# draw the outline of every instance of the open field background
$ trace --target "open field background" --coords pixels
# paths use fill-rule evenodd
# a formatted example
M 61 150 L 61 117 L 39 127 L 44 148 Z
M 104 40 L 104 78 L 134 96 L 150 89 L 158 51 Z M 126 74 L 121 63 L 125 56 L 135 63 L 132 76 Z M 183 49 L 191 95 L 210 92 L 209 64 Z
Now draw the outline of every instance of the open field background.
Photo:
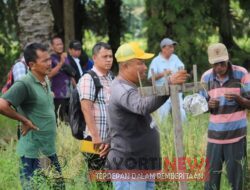
M 96 190 L 98 189 L 95 183 L 89 182 L 86 176 L 87 172 L 85 166 L 82 155 L 79 151 L 79 142 L 73 138 L 69 127 L 62 123 L 58 128 L 57 146 L 58 152 L 58 156 L 60 157 L 63 171 L 63 175 L 65 179 L 67 189 L 72 190 Z M 17 190 L 21 189 L 19 181 L 19 160 L 15 153 L 16 137 L 16 122 L 5 117 L 1 116 L 0 121 L 0 190 Z M 206 133 L 208 121 L 208 115 L 206 114 L 196 117 L 189 117 L 189 121 L 183 126 L 184 132 L 184 140 L 186 155 L 188 157 L 194 158 L 195 157 L 200 158 L 205 156 L 206 142 Z M 175 153 L 174 148 L 173 130 L 171 118 L 162 123 L 160 127 L 162 154 L 163 157 L 174 158 Z M 174 190 L 178 189 L 178 183 L 174 182 L 157 183 L 157 190 Z M 199 181 L 188 182 L 189 189 L 196 190 L 202 190 L 204 183 Z M 230 189 L 227 183 L 226 177 L 226 173 L 223 169 L 222 177 L 223 176 L 221 184 L 221 190 L 228 190 Z M 49 180 L 42 183 L 40 189 L 49 189 Z M 250 183 L 248 179 L 246 189 L 250 189 Z M 248 156 L 250 152 L 248 142 Z M 110 189 L 108 185 L 106 189 Z

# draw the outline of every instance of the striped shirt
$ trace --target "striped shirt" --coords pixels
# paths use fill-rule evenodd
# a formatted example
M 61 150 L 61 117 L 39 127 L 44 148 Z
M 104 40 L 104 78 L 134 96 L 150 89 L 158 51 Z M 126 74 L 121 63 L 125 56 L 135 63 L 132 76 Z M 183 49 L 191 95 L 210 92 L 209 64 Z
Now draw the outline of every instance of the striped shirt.
M 227 93 L 234 93 L 242 96 L 249 99 L 250 97 L 250 76 L 246 70 L 242 67 L 234 65 L 229 64 L 229 70 L 228 75 L 222 82 L 218 79 L 212 69 L 209 70 L 204 73 L 201 79 L 201 81 L 206 83 L 208 86 L 208 92 L 203 94 L 207 99 L 212 98 L 219 100 L 219 107 L 214 109 L 210 109 L 210 114 L 208 130 L 208 142 L 212 143 L 221 144 L 226 144 L 238 142 L 241 139 L 246 136 L 247 132 L 246 126 L 247 128 L 246 110 L 241 106 L 234 100 L 227 100 L 224 95 Z
M 109 73 L 106 75 L 101 74 L 95 67 L 93 67 L 92 71 L 96 72 L 96 73 L 100 80 L 101 85 L 102 84 L 103 88 L 101 88 L 98 94 L 96 101 L 94 103 L 95 95 L 95 87 L 94 82 L 91 76 L 88 74 L 83 75 L 80 79 L 78 83 L 77 87 L 79 94 L 80 100 L 87 99 L 85 100 L 90 100 L 94 102 L 93 110 L 92 110 L 94 117 L 95 123 L 98 130 L 100 136 L 102 140 L 105 140 L 107 137 L 108 124 L 107 121 L 107 106 L 109 102 L 110 92 L 110 88 L 112 80 L 112 75 L 113 74 Z M 86 135 L 90 135 L 87 125 L 86 128 Z

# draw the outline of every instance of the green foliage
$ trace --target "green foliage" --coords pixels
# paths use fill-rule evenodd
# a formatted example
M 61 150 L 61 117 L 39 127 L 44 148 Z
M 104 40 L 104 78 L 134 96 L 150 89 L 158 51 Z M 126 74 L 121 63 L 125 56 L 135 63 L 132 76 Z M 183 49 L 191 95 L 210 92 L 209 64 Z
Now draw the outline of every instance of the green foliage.
M 87 176 L 88 172 L 82 155 L 79 151 L 79 142 L 73 138 L 69 127 L 63 123 L 60 123 L 57 129 L 57 154 L 62 167 L 63 177 L 66 184 L 66 189 L 71 190 L 85 189 L 92 190 L 96 190 L 100 189 L 97 183 L 89 181 Z M 183 126 L 184 142 L 186 156 L 192 158 L 197 158 L 199 160 L 205 156 L 206 148 L 206 140 L 208 121 L 208 114 L 194 117 L 188 116 L 188 122 Z M 15 153 L 15 148 L 16 142 L 12 140 L 7 144 L 0 146 L 0 190 L 4 189 L 17 190 L 21 189 L 19 178 L 19 159 Z M 169 118 L 159 124 L 160 128 L 161 148 L 162 156 L 171 159 L 175 158 L 174 135 L 172 123 L 172 119 Z M 34 182 L 43 190 L 51 189 L 51 185 L 54 179 L 55 181 L 55 176 L 51 170 L 43 170 L 45 178 L 38 177 L 34 178 Z M 156 190 L 166 190 L 164 189 L 174 190 L 178 189 L 178 182 L 157 182 Z M 203 181 L 193 181 L 188 183 L 189 189 L 202 190 L 204 185 Z M 230 189 L 226 176 L 226 172 L 223 168 L 221 184 L 221 189 L 226 190 Z M 0 123 L 3 123 L 2 128 L 6 129 L 8 127 L 3 124 L 7 122 L 4 118 L 0 118 Z M 105 190 L 111 189 L 110 187 L 103 183 Z M 249 187 L 249 180 L 246 179 L 247 187 Z M 13 133 L 13 137 L 15 137 L 15 133 Z M 249 154 L 250 149 L 248 149 Z
M 219 15 L 220 11 L 218 5 L 218 1 L 207 1 L 189 0 L 185 1 L 179 0 L 166 1 L 162 0 L 156 0 L 154 1 L 146 0 L 147 24 L 148 47 L 150 51 L 154 51 L 156 53 L 160 51 L 159 42 L 165 37 L 169 37 L 179 42 L 176 48 L 176 52 L 186 66 L 187 70 L 191 70 L 193 64 L 197 64 L 199 74 L 203 73 L 209 66 L 207 59 L 207 46 L 211 43 L 220 41 L 221 37 L 219 32 L 220 28 L 220 19 Z M 250 4 L 243 1 L 230 0 L 230 14 L 232 19 L 228 21 L 232 23 L 233 38 L 240 47 L 240 49 L 236 46 L 229 50 L 234 64 L 241 65 L 244 60 L 248 58 L 250 43 L 248 39 L 248 34 L 250 30 L 249 23 L 249 16 Z
M 209 36 L 212 35 L 210 27 L 210 19 L 206 17 L 207 10 L 208 8 L 203 1 L 192 0 L 184 1 L 179 0 L 167 1 L 160 1 L 162 0 L 152 1 L 146 0 L 147 14 L 148 17 L 147 22 L 148 32 L 147 30 L 148 38 L 148 47 L 152 52 L 152 49 L 155 53 L 160 51 L 159 42 L 165 37 L 169 37 L 179 42 L 176 48 L 176 52 L 179 56 L 186 66 L 188 70 L 191 70 L 193 64 L 197 64 L 199 69 L 200 73 L 208 68 L 206 52 L 207 45 L 209 40 Z
M 1 170 L 0 175 L 0 189 L 2 190 L 7 189 L 12 190 L 21 189 L 19 181 L 19 170 L 18 166 L 19 166 L 18 158 L 15 153 L 15 145 L 16 143 L 12 140 L 3 148 L 1 145 L 0 150 L 0 166 Z
M 17 38 L 17 8 L 16 1 L 14 0 L 0 0 L 0 5 L 1 9 L 0 14 L 0 24 L 1 22 L 0 29 L 0 63 L 1 67 L 0 72 L 0 87 L 1 87 L 6 78 L 7 73 L 11 66 L 14 62 L 14 60 L 18 58 L 19 54 L 19 46 Z
M 122 16 L 126 26 L 125 27 L 125 31 L 124 29 L 123 34 L 131 34 L 135 40 L 135 38 L 140 38 L 144 37 L 146 30 L 143 28 L 145 28 L 144 24 L 146 17 L 144 3 L 142 0 L 132 1 L 131 1 L 128 0 L 124 1 L 121 8 L 122 8 Z
M 17 122 L 14 120 L 12 120 L 2 115 L 0 115 L 0 139 L 4 138 L 2 137 L 7 137 L 9 138 L 13 136 L 13 134 L 16 134 L 16 129 L 17 131 L 16 125 L 17 127 Z M 1 143 L 1 139 L 0 141 Z
M 86 13 L 85 21 L 83 24 L 83 28 L 89 30 L 91 30 L 94 34 L 99 36 L 103 36 L 107 35 L 107 21 L 105 18 L 104 1 L 99 0 L 95 1 L 92 0 L 84 2 L 85 4 Z

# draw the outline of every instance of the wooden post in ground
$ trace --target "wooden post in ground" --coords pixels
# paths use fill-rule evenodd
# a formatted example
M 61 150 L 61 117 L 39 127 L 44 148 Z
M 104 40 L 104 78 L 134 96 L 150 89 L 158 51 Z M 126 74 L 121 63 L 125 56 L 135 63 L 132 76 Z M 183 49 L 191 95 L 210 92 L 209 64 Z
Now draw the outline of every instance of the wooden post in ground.
M 168 81 L 168 77 L 165 73 L 164 77 L 166 81 L 164 86 L 156 86 L 155 83 L 155 78 L 153 70 L 152 72 L 152 84 L 153 86 L 148 87 L 144 87 L 142 86 L 142 82 L 140 80 L 140 86 L 139 91 L 140 89 L 141 96 L 147 96 L 158 95 L 156 96 L 170 95 L 172 106 L 173 123 L 174 127 L 174 135 L 175 151 L 177 160 L 176 164 L 177 171 L 178 173 L 185 172 L 185 153 L 183 141 L 183 132 L 181 119 L 180 106 L 179 97 L 178 93 L 181 92 L 197 92 L 197 91 L 202 89 L 203 90 L 207 88 L 207 86 L 206 85 L 199 82 L 197 82 L 197 69 L 196 65 L 193 65 L 194 82 L 192 83 L 186 83 L 182 85 L 169 85 L 167 81 Z M 180 181 L 179 184 L 179 190 L 187 190 L 188 186 L 186 181 Z
M 170 87 L 170 91 L 171 97 L 170 95 L 172 107 L 172 113 L 174 129 L 174 137 L 175 149 L 175 153 L 177 161 L 176 164 L 177 172 L 180 173 L 185 172 L 184 159 L 184 151 L 183 136 L 183 132 L 182 125 L 180 108 L 179 93 L 178 86 L 176 85 L 171 85 Z M 184 182 L 180 181 L 179 184 L 179 190 L 186 190 L 188 189 L 187 182 Z

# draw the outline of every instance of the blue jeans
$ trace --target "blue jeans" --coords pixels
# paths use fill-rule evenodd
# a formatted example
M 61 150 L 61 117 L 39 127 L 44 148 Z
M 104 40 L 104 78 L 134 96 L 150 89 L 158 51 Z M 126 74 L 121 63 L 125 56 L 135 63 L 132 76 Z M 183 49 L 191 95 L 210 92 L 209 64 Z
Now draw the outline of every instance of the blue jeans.
M 39 178 L 39 180 L 43 180 L 44 176 L 42 173 L 41 169 L 41 163 L 39 159 L 37 158 L 28 158 L 23 156 L 23 157 L 20 158 L 21 163 L 20 166 L 20 177 L 22 188 L 25 190 L 36 189 L 35 185 L 32 180 L 32 179 L 34 176 L 38 176 Z M 51 167 L 52 166 L 54 166 L 55 171 L 61 176 L 62 176 L 61 168 L 56 154 L 46 157 L 49 159 Z M 58 176 L 54 185 L 53 183 L 53 187 L 59 189 L 65 189 L 65 187 L 64 180 L 60 177 L 58 178 Z
M 157 113 L 158 112 L 161 122 L 162 121 L 166 118 L 171 110 L 172 106 L 172 104 L 170 98 L 158 109 Z M 181 93 L 179 93 L 180 110 L 181 114 L 181 121 L 184 122 L 187 120 L 186 115 L 186 113 L 183 107 L 183 97 L 182 99 L 183 94 Z
M 115 189 L 116 190 L 154 190 L 155 184 L 155 182 L 151 181 L 116 181 L 112 182 Z

